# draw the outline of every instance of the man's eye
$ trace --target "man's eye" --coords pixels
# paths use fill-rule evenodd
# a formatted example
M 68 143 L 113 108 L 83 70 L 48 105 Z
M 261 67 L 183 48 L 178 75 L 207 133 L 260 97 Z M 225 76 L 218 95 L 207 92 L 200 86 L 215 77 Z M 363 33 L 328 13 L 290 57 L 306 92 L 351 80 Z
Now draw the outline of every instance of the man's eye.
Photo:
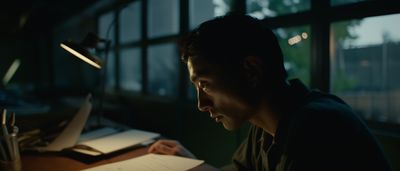
M 209 84 L 207 82 L 201 81 L 199 83 L 199 88 L 203 90 L 204 92 L 208 92 L 209 90 Z

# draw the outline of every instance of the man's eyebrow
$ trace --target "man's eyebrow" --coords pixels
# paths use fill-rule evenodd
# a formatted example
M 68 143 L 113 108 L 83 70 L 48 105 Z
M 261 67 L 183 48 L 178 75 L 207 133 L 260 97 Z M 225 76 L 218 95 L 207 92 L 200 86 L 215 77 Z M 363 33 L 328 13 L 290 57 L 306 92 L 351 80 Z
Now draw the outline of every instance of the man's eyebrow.
M 207 75 L 208 75 L 209 72 L 206 70 L 197 70 L 197 71 L 193 73 L 190 77 L 191 82 L 193 82 L 193 83 L 197 81 L 199 78 L 200 77 Z
M 198 76 L 194 74 L 190 76 L 190 81 L 193 83 L 197 81 L 198 77 Z

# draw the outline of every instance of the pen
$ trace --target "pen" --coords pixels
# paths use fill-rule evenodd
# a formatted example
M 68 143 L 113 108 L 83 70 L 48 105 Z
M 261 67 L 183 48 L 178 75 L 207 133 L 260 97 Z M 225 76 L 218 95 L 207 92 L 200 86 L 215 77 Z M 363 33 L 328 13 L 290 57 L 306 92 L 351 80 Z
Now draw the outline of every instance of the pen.
M 17 137 L 19 130 L 17 126 L 15 124 L 16 120 L 15 115 L 16 117 L 15 112 L 13 112 L 11 113 L 10 122 L 10 128 L 12 129 L 11 132 L 10 139 L 12 147 L 12 151 L 14 158 L 14 160 L 20 160 L 19 148 L 18 143 Z
M 12 133 L 15 125 L 15 112 L 11 112 L 11 115 L 9 119 L 9 128 L 12 130 L 10 130 Z
M 10 140 L 10 136 L 9 136 L 6 124 L 6 113 L 7 115 L 6 109 L 4 109 L 2 115 L 2 125 L 1 125 L 3 140 L 4 138 L 5 144 L 6 145 L 5 148 L 6 148 L 5 151 L 7 154 L 7 151 L 10 157 L 8 157 L 12 160 L 14 160 L 14 156 L 12 152 L 12 146 Z

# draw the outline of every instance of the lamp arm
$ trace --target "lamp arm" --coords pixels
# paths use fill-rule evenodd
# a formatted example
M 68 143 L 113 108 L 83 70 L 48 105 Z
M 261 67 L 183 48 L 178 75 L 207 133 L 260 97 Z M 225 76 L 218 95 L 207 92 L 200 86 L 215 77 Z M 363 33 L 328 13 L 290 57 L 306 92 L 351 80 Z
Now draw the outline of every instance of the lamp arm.
M 105 41 L 105 48 L 104 63 L 100 82 L 101 86 L 99 101 L 99 105 L 97 118 L 97 126 L 101 126 L 102 125 L 101 121 L 103 113 L 103 106 L 105 93 L 105 89 L 107 81 L 107 73 L 108 55 L 110 46 L 111 42 L 112 41 L 106 40 Z

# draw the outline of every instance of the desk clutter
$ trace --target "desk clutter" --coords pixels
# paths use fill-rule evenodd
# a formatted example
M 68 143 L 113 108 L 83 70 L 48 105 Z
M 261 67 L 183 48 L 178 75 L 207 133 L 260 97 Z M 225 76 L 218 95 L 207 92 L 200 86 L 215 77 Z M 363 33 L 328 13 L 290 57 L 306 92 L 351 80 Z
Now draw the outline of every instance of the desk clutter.
M 23 150 L 42 152 L 59 152 L 68 150 L 92 156 L 99 156 L 103 154 L 107 154 L 143 143 L 154 139 L 155 138 L 159 137 L 159 134 L 151 132 L 134 129 L 121 129 L 110 127 L 105 127 L 87 132 L 83 132 L 83 129 L 88 120 L 92 108 L 91 97 L 89 93 L 81 104 L 80 107 L 72 119 L 62 126 L 62 128 L 55 128 L 59 131 L 51 135 L 45 135 L 44 130 L 35 130 L 28 132 L 24 132 L 19 138 L 20 143 Z
M 7 122 L 7 110 L 3 108 L 2 112 L 1 121 L 0 142 L 0 170 L 10 170 L 16 171 L 21 170 L 21 162 L 19 149 L 19 145 L 17 139 L 18 134 L 19 130 L 17 126 L 15 124 L 16 121 L 14 112 L 12 112 Z
M 24 163 L 21 163 L 20 149 L 25 154 L 32 152 L 36 155 L 53 155 L 70 157 L 85 164 L 83 160 L 94 161 L 120 154 L 125 151 L 133 148 L 146 146 L 159 138 L 160 134 L 152 132 L 130 128 L 122 126 L 118 127 L 108 126 L 102 127 L 98 129 L 87 131 L 83 129 L 90 119 L 88 119 L 92 108 L 90 93 L 82 103 L 78 110 L 70 120 L 58 124 L 52 129 L 38 129 L 22 132 L 18 134 L 18 128 L 15 124 L 15 113 L 11 113 L 9 119 L 7 119 L 7 111 L 4 109 L 2 113 L 2 118 L 0 136 L 0 170 L 11 171 L 20 171 Z M 150 154 L 146 154 L 141 156 L 117 162 L 105 164 L 101 166 L 93 167 L 87 170 L 93 171 L 108 170 L 112 171 L 129 170 L 161 170 L 170 171 L 186 170 L 200 165 L 204 161 L 173 156 Z M 73 153 L 75 158 L 71 157 Z M 32 169 L 28 166 L 26 169 Z

